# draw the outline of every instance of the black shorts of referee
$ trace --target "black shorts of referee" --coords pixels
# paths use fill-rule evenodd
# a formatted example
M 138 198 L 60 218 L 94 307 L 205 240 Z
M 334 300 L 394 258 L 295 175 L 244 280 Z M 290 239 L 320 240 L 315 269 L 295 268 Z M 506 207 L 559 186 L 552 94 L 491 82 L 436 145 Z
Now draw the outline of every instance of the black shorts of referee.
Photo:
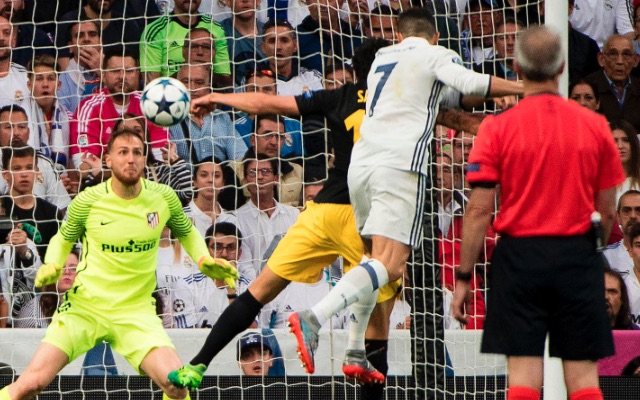
M 586 235 L 566 237 L 529 237 L 525 238 L 501 237 L 494 251 L 489 276 L 492 283 L 481 349 L 482 353 L 494 353 L 509 356 L 543 356 L 546 333 L 549 333 L 549 351 L 551 356 L 569 360 L 596 360 L 614 354 L 613 340 L 604 297 L 603 255 L 597 252 L 592 238 Z

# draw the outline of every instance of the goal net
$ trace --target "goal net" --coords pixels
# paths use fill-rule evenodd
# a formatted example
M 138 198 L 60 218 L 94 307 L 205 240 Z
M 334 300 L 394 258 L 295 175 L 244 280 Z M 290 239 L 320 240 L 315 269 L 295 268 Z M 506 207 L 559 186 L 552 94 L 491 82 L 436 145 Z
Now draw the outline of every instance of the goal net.
M 269 122 L 224 105 L 202 118 L 190 118 L 167 129 L 151 125 L 143 119 L 139 95 L 145 83 L 159 76 L 173 76 L 187 86 L 193 100 L 210 92 L 257 92 L 295 96 L 326 88 L 331 90 L 355 79 L 350 59 L 365 37 L 394 37 L 398 13 L 412 5 L 411 0 L 358 1 L 354 0 L 264 0 L 260 1 L 186 0 L 103 1 L 6 2 L 0 14 L 0 53 L 0 144 L 3 157 L 12 157 L 16 148 L 28 145 L 37 150 L 38 173 L 28 191 L 64 211 L 77 193 L 110 178 L 103 156 L 110 134 L 122 126 L 141 131 L 150 147 L 145 177 L 172 186 L 202 236 L 217 234 L 208 228 L 215 222 L 230 222 L 240 228 L 243 242 L 236 247 L 223 243 L 216 254 L 236 252 L 241 278 L 237 292 L 245 291 L 305 204 L 313 198 L 334 167 L 334 145 L 328 133 L 328 116 L 292 117 L 282 120 L 285 132 L 272 139 Z M 455 267 L 459 264 L 461 218 L 468 192 L 463 172 L 476 132 L 455 131 L 438 125 L 431 148 L 432 171 L 424 214 L 424 239 L 407 264 L 405 287 L 396 300 L 388 346 L 389 372 L 385 390 L 387 399 L 504 398 L 506 369 L 503 357 L 480 354 L 479 347 L 484 313 L 490 305 L 489 260 L 496 236 L 489 231 L 482 259 L 475 268 L 472 321 L 465 329 L 453 320 L 450 309 Z M 193 398 L 267 399 L 272 398 L 357 398 L 360 386 L 343 378 L 341 366 L 347 341 L 348 314 L 335 317 L 321 335 L 315 375 L 307 377 L 297 361 L 295 342 L 284 326 L 288 313 L 311 306 L 341 277 L 343 260 L 339 259 L 312 285 L 295 284 L 265 308 L 252 328 L 263 335 L 274 358 L 271 373 L 261 377 L 244 376 L 240 360 L 242 338 L 236 338 L 215 358 L 200 389 L 192 393 Z M 4 213 L 0 220 L 0 240 L 15 229 L 26 233 L 27 246 L 32 258 L 26 259 L 24 249 L 7 242 L 0 244 L 0 280 L 3 300 L 0 307 L 0 349 L 0 388 L 25 371 L 58 304 L 60 285 L 38 290 L 32 285 L 36 269 L 42 264 L 48 241 L 65 218 L 54 209 L 38 205 L 37 210 L 15 208 L 18 192 L 13 178 L 3 173 L 0 188 L 11 200 L 2 203 Z M 544 0 L 437 0 L 416 4 L 433 11 L 442 44 L 461 55 L 465 67 L 510 79 L 518 79 L 512 67 L 513 47 L 517 31 L 544 22 Z M 157 275 L 159 313 L 184 363 L 196 354 L 233 293 L 198 274 L 195 264 L 167 233 L 160 245 Z M 100 346 L 68 365 L 39 398 L 160 398 L 160 391 L 108 347 Z M 257 178 L 276 180 L 280 220 L 255 208 L 255 215 L 241 208 L 264 195 L 254 191 Z M 241 162 L 247 154 L 266 153 L 273 168 L 260 166 L 252 175 Z M 494 102 L 475 109 L 474 113 L 494 113 L 499 107 Z M 344 120 L 346 127 L 357 134 L 360 121 Z M 13 104 L 25 111 L 3 108 Z

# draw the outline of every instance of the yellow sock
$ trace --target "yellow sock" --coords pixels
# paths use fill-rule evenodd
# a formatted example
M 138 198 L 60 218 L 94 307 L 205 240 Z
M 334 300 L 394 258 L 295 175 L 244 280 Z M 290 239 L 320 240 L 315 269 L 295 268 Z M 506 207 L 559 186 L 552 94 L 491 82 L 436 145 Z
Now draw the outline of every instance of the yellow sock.
M 164 393 L 163 394 L 163 400 L 174 400 L 170 398 Z M 187 394 L 184 400 L 191 400 L 190 394 L 188 391 Z M 0 400 L 5 400 L 4 398 L 0 397 Z M 9 398 L 5 399 L 8 400 L 12 400 Z M 0 392 L 0 396 L 2 394 L 1 390 Z
M 4 388 L 0 390 L 0 400 L 12 400 L 9 394 L 8 390 L 8 386 L 5 386 Z

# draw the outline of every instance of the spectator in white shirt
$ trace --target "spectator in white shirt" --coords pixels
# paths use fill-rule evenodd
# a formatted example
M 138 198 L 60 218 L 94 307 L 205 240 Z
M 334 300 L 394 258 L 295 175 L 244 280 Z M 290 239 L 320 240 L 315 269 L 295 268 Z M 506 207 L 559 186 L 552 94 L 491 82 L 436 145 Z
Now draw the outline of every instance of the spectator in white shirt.
M 249 192 L 250 200 L 244 205 L 236 210 L 236 214 L 240 229 L 243 233 L 243 251 L 253 263 L 256 273 L 259 273 L 270 254 L 282 237 L 295 222 L 299 213 L 297 208 L 279 203 L 275 198 L 275 193 L 279 180 L 279 170 L 277 160 L 266 156 L 258 153 L 257 157 L 243 159 L 244 182 Z

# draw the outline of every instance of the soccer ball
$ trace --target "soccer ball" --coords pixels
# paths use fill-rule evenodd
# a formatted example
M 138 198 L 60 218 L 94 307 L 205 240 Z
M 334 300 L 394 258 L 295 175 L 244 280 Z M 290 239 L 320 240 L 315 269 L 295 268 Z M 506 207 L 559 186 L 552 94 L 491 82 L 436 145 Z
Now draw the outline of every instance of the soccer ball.
M 177 124 L 186 118 L 189 113 L 190 105 L 190 97 L 189 92 L 185 86 L 179 81 L 173 78 L 166 77 L 162 77 L 153 80 L 146 85 L 141 96 L 141 106 L 144 116 L 151 122 L 156 125 L 163 127 L 169 127 Z

